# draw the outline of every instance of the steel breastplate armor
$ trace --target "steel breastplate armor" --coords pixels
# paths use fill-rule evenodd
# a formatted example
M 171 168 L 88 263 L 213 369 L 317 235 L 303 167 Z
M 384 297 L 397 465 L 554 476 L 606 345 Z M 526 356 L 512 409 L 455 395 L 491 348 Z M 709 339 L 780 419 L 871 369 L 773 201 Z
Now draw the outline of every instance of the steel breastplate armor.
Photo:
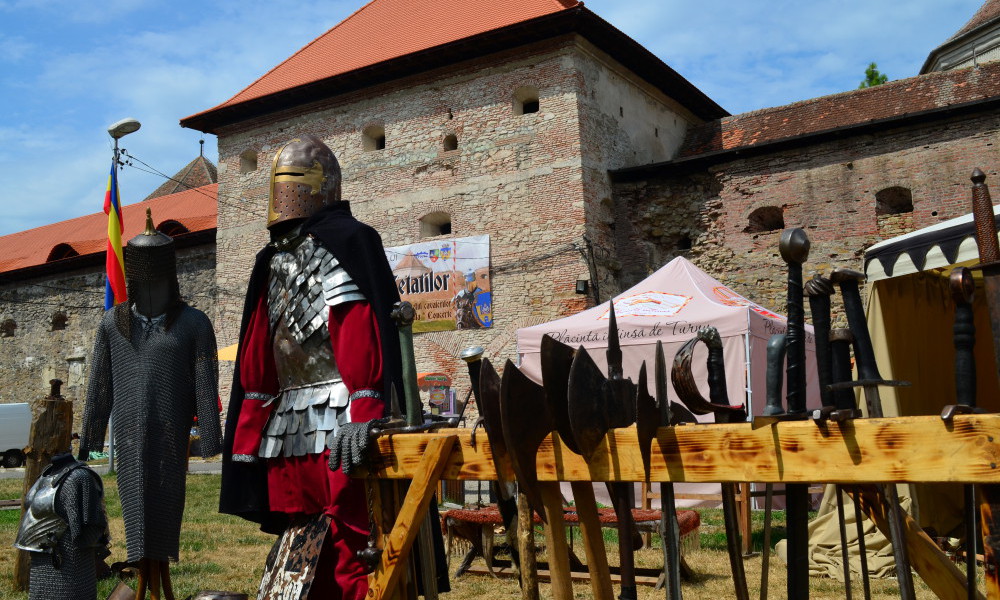
M 14 546 L 19 549 L 31 552 L 53 553 L 57 545 L 68 528 L 68 523 L 56 512 L 56 503 L 59 487 L 72 470 L 85 466 L 79 464 L 56 473 L 51 473 L 51 466 L 47 468 L 29 490 L 25 498 L 26 510 L 20 523 Z
M 268 316 L 272 335 L 275 364 L 280 390 L 276 406 L 265 432 L 259 455 L 266 458 L 279 456 L 300 456 L 322 452 L 332 440 L 338 426 L 348 420 L 348 391 L 340 376 L 332 349 L 328 326 L 330 306 L 365 298 L 333 255 L 311 238 L 305 237 L 279 246 L 279 251 L 271 258 L 268 288 Z

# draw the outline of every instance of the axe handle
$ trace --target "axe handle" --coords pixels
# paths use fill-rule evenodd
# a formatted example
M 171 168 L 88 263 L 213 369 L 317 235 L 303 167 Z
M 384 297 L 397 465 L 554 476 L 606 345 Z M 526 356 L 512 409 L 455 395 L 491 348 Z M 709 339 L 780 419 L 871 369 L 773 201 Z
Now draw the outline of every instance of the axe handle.
M 783 364 L 784 366 L 786 334 L 774 334 L 769 339 L 766 349 L 766 403 L 764 411 L 765 416 L 779 415 L 784 412 L 781 398 L 784 375 Z
M 590 578 L 591 590 L 594 600 L 613 600 L 613 590 L 601 526 L 592 482 L 574 481 L 571 486 L 581 530 Z
M 663 481 L 660 485 L 661 505 L 661 534 L 663 543 L 666 578 L 665 586 L 667 594 L 667 600 L 682 600 L 682 595 L 680 582 L 681 576 L 680 532 L 676 511 L 676 502 L 673 483 Z
M 608 484 L 612 489 L 616 499 L 615 506 L 619 544 L 621 588 L 620 600 L 636 600 L 637 594 L 635 575 L 634 550 L 635 546 L 633 536 L 634 523 L 631 508 L 630 486 L 634 485 L 630 482 L 615 482 Z
M 569 557 L 562 501 L 558 482 L 537 482 L 542 499 L 546 520 L 544 528 L 545 533 L 552 595 L 554 600 L 573 600 L 573 595 Z

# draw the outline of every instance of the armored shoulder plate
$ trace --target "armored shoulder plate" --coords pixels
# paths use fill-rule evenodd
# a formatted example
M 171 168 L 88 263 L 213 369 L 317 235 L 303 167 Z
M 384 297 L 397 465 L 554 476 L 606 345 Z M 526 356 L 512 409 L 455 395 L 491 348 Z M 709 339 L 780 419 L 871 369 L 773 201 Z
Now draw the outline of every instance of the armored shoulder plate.
M 56 505 L 59 488 L 69 474 L 77 468 L 87 468 L 83 463 L 77 463 L 65 469 L 54 471 L 51 466 L 47 467 L 26 494 L 26 511 L 22 518 L 14 544 L 16 548 L 26 551 L 52 553 L 68 528 L 67 522 L 57 513 Z

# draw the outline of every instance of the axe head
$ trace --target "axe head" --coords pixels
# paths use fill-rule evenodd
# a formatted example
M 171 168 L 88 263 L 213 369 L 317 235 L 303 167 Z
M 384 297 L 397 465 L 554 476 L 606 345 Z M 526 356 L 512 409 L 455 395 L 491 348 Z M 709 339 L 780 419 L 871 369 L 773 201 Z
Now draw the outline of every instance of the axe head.
M 507 454 L 507 449 L 503 434 L 503 430 L 500 409 L 500 401 L 501 379 L 488 359 L 484 358 L 481 367 L 479 384 L 481 397 L 479 403 L 479 408 L 495 462 L 499 458 L 504 458 Z
M 607 395 L 607 379 L 586 350 L 581 346 L 577 351 L 571 366 L 567 392 L 569 421 L 573 435 L 584 457 L 590 459 L 612 426 L 609 411 L 609 399 Z
M 509 359 L 505 365 L 500 387 L 500 412 L 503 425 L 503 433 L 512 467 L 520 487 L 527 497 L 532 507 L 544 519 L 544 508 L 538 484 L 535 458 L 538 447 L 544 438 L 554 430 L 552 419 L 545 403 L 545 395 L 543 389 L 520 371 Z
M 745 408 L 741 405 L 715 404 L 705 399 L 701 394 L 694 379 L 692 371 L 692 361 L 695 347 L 701 337 L 693 337 L 682 346 L 675 357 L 671 373 L 671 378 L 676 394 L 681 401 L 694 415 L 702 415 L 715 413 L 719 422 L 729 422 L 729 419 L 740 420 L 746 417 Z M 725 390 L 712 390 L 719 392 L 720 397 Z
M 651 465 L 651 444 L 656 435 L 660 422 L 660 415 L 654 398 L 648 392 L 647 383 L 646 365 L 643 361 L 638 378 L 635 410 L 639 448 L 643 463 L 646 481 L 649 482 Z
M 570 370 L 575 352 L 573 348 L 556 340 L 548 335 L 544 335 L 541 342 L 541 368 L 545 398 L 554 420 L 555 428 L 564 444 L 575 454 L 581 454 L 570 425 L 568 403 L 568 390 Z

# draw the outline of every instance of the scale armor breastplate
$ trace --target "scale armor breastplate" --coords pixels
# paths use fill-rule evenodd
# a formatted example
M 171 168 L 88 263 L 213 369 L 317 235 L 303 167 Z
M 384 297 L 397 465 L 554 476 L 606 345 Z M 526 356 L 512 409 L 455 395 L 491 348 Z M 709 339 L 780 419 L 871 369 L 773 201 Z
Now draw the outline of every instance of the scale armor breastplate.
M 14 544 L 16 548 L 31 552 L 53 553 L 58 543 L 68 528 L 68 524 L 56 511 L 56 501 L 59 485 L 64 479 L 64 473 L 53 474 L 49 473 L 39 477 L 26 496 L 26 510 L 22 518 Z
M 349 393 L 341 378 L 332 349 L 328 325 L 330 307 L 364 298 L 347 273 L 332 254 L 307 236 L 293 248 L 277 252 L 271 259 L 268 289 L 268 313 L 280 393 L 259 452 L 261 457 L 294 456 L 321 453 L 328 445 L 339 426 L 349 420 L 347 408 Z

